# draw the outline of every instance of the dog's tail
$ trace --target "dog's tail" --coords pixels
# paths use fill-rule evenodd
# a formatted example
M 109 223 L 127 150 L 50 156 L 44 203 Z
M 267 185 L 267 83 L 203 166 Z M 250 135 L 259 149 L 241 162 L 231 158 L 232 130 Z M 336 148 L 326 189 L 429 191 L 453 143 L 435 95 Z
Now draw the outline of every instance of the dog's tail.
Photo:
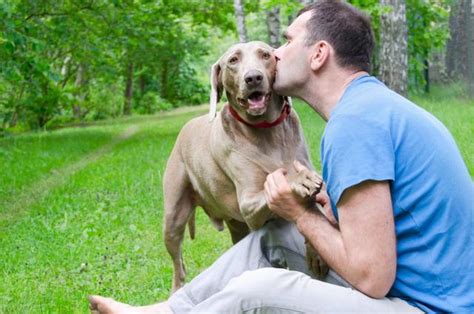
M 194 240 L 195 238 L 195 214 L 196 210 L 194 208 L 189 218 L 188 222 L 189 234 L 191 239 Z

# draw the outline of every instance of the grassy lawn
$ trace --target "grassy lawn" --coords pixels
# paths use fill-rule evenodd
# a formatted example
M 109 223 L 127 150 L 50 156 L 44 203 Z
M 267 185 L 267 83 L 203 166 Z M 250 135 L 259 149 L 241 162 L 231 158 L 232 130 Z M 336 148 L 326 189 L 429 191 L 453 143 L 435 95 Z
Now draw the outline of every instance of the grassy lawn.
M 31 133 L 0 140 L 0 247 L 2 256 L 0 262 L 0 313 L 87 313 L 86 296 L 93 293 L 107 295 L 131 304 L 145 304 L 164 299 L 168 296 L 171 283 L 172 265 L 162 240 L 162 176 L 167 159 L 180 129 L 190 118 L 207 112 L 207 107 L 193 107 L 159 115 L 134 117 L 102 122 L 86 127 L 71 128 L 45 133 Z M 472 177 L 474 172 L 474 101 L 457 97 L 457 93 L 434 91 L 432 95 L 413 98 L 422 106 L 438 117 L 453 133 Z M 189 280 L 209 265 L 232 244 L 226 232 L 218 233 L 211 225 L 203 212 L 197 211 L 197 239 L 191 242 L 186 236 L 183 249 Z M 296 102 L 295 106 L 302 121 L 314 164 L 320 169 L 319 142 L 324 126 L 323 121 L 305 105 Z

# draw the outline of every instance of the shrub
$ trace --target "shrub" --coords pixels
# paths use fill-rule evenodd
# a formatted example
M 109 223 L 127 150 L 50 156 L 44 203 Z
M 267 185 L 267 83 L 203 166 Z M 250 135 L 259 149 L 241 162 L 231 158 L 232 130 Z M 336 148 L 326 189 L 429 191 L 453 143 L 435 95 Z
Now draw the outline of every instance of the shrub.
M 169 110 L 173 108 L 173 104 L 162 98 L 156 93 L 152 91 L 148 91 L 139 101 L 136 110 L 137 113 L 142 114 L 152 114 L 159 111 L 164 111 Z

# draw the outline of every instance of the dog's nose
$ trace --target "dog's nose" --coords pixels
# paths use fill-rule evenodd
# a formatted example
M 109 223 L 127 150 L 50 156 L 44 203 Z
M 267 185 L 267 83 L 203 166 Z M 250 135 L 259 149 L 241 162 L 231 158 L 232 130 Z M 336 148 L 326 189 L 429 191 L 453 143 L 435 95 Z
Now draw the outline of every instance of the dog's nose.
M 251 70 L 246 73 L 244 77 L 244 80 L 247 85 L 253 87 L 253 86 L 257 86 L 262 83 L 263 78 L 263 74 L 259 71 L 255 70 Z

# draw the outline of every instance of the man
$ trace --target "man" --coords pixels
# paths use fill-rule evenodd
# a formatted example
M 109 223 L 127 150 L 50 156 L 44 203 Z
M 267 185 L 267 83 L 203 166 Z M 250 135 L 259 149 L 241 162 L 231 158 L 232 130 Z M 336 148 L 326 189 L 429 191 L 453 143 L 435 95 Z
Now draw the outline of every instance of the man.
M 235 245 L 203 273 L 173 295 L 167 302 L 137 309 L 103 297 L 91 297 L 91 309 L 100 313 L 139 312 L 327 312 L 334 311 L 421 312 L 474 312 L 474 194 L 472 181 L 452 137 L 443 125 L 430 114 L 388 89 L 376 79 L 368 75 L 373 44 L 373 37 L 368 18 L 344 2 L 323 0 L 304 9 L 286 31 L 287 43 L 275 52 L 278 60 L 274 89 L 281 94 L 298 97 L 306 101 L 327 123 L 321 144 L 323 175 L 327 187 L 315 200 L 324 206 L 326 215 L 309 210 L 292 194 L 285 176 L 285 169 L 279 169 L 267 177 L 265 192 L 269 208 L 287 221 L 270 222 Z M 332 270 L 324 282 L 311 278 L 304 262 L 305 239 L 316 249 Z M 296 162 L 295 167 L 300 171 L 302 166 Z

